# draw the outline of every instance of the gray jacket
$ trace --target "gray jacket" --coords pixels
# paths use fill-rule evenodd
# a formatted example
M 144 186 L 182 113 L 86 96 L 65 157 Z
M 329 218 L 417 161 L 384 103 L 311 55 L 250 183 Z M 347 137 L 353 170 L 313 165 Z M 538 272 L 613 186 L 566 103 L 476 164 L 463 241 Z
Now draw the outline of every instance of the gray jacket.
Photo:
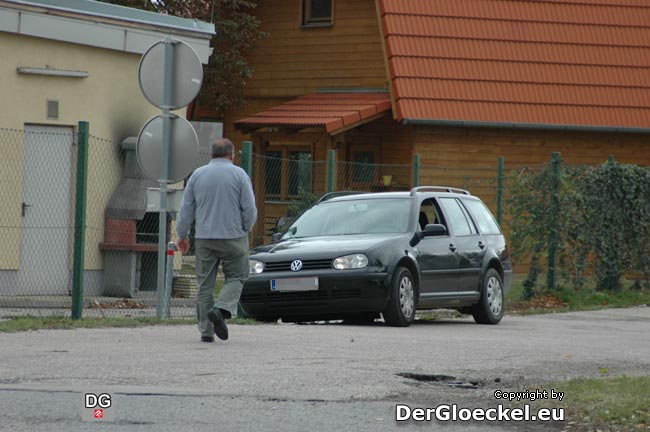
M 180 238 L 188 238 L 192 222 L 196 221 L 196 231 L 195 238 L 204 239 L 231 239 L 244 237 L 252 229 L 257 217 L 257 211 L 251 181 L 245 171 L 225 158 L 216 158 L 193 172 L 185 188 L 176 226 L 177 233 Z

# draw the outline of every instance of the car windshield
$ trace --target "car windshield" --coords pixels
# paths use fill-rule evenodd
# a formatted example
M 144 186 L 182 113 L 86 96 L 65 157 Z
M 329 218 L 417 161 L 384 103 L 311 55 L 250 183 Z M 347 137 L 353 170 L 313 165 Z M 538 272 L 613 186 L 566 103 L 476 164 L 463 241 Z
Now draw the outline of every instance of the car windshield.
M 297 220 L 281 238 L 327 236 L 340 235 L 406 233 L 408 227 L 410 208 L 410 201 L 406 199 L 369 199 L 367 200 L 353 200 L 330 202 L 324 202 L 309 209 Z

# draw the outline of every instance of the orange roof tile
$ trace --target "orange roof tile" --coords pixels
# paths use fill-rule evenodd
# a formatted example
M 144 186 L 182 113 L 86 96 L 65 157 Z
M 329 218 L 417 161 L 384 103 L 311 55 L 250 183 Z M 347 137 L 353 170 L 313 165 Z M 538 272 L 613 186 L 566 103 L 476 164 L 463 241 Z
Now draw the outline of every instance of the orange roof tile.
M 332 92 L 330 93 L 316 93 L 307 95 L 271 108 L 235 122 L 235 126 L 240 129 L 257 129 L 263 127 L 288 127 L 293 128 L 324 127 L 328 133 L 335 134 L 342 129 L 365 122 L 391 109 L 390 98 L 388 92 Z
M 441 0 L 431 1 L 409 0 L 378 0 L 396 120 L 437 120 L 458 122 L 511 123 L 644 129 L 650 128 L 650 1 L 644 0 Z

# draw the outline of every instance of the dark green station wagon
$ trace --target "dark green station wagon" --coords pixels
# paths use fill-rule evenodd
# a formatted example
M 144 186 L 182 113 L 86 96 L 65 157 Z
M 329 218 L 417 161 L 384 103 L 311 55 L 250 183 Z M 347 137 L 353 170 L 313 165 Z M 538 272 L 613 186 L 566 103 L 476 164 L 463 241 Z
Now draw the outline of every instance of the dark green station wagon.
M 481 200 L 464 190 L 437 186 L 414 187 L 410 192 L 358 193 L 345 192 L 328 194 L 299 217 L 277 241 L 252 249 L 250 257 L 250 276 L 243 288 L 241 306 L 246 315 L 265 321 L 281 319 L 286 322 L 342 319 L 354 322 L 372 321 L 381 315 L 387 324 L 393 326 L 408 326 L 414 321 L 416 309 L 452 308 L 472 315 L 478 324 L 496 324 L 503 318 L 505 297 L 511 285 L 512 271 L 506 240 L 491 213 Z

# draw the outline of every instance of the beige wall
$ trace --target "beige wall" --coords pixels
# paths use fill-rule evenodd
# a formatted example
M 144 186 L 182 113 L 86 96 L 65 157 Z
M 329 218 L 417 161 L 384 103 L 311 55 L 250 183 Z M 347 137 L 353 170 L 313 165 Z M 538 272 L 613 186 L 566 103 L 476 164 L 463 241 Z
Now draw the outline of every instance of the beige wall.
M 56 125 L 76 127 L 79 121 L 89 121 L 91 137 L 88 172 L 88 227 L 86 242 L 86 269 L 100 269 L 102 264 L 98 243 L 102 241 L 104 225 L 103 217 L 106 204 L 122 175 L 122 161 L 119 155 L 119 144 L 125 137 L 137 135 L 145 121 L 160 113 L 159 109 L 149 104 L 140 91 L 137 74 L 140 55 L 0 32 L 0 99 L 4 104 L 0 121 L 0 134 L 12 137 L 1 143 L 4 147 L 0 158 L 0 179 L 3 189 L 2 196 L 8 200 L 0 205 L 0 220 L 5 221 L 4 226 L 20 227 L 20 208 L 22 184 L 22 136 L 17 132 L 8 132 L 4 129 L 22 130 L 25 124 Z M 0 228 L 0 236 L 3 240 L 3 246 L 0 250 L 0 269 L 18 269 L 21 230 L 13 228 Z M 17 74 L 17 67 L 50 68 L 87 71 L 90 75 L 86 78 L 53 77 Z M 60 119 L 53 121 L 46 118 L 46 99 L 58 99 Z M 72 184 L 74 188 L 75 164 L 73 163 Z

